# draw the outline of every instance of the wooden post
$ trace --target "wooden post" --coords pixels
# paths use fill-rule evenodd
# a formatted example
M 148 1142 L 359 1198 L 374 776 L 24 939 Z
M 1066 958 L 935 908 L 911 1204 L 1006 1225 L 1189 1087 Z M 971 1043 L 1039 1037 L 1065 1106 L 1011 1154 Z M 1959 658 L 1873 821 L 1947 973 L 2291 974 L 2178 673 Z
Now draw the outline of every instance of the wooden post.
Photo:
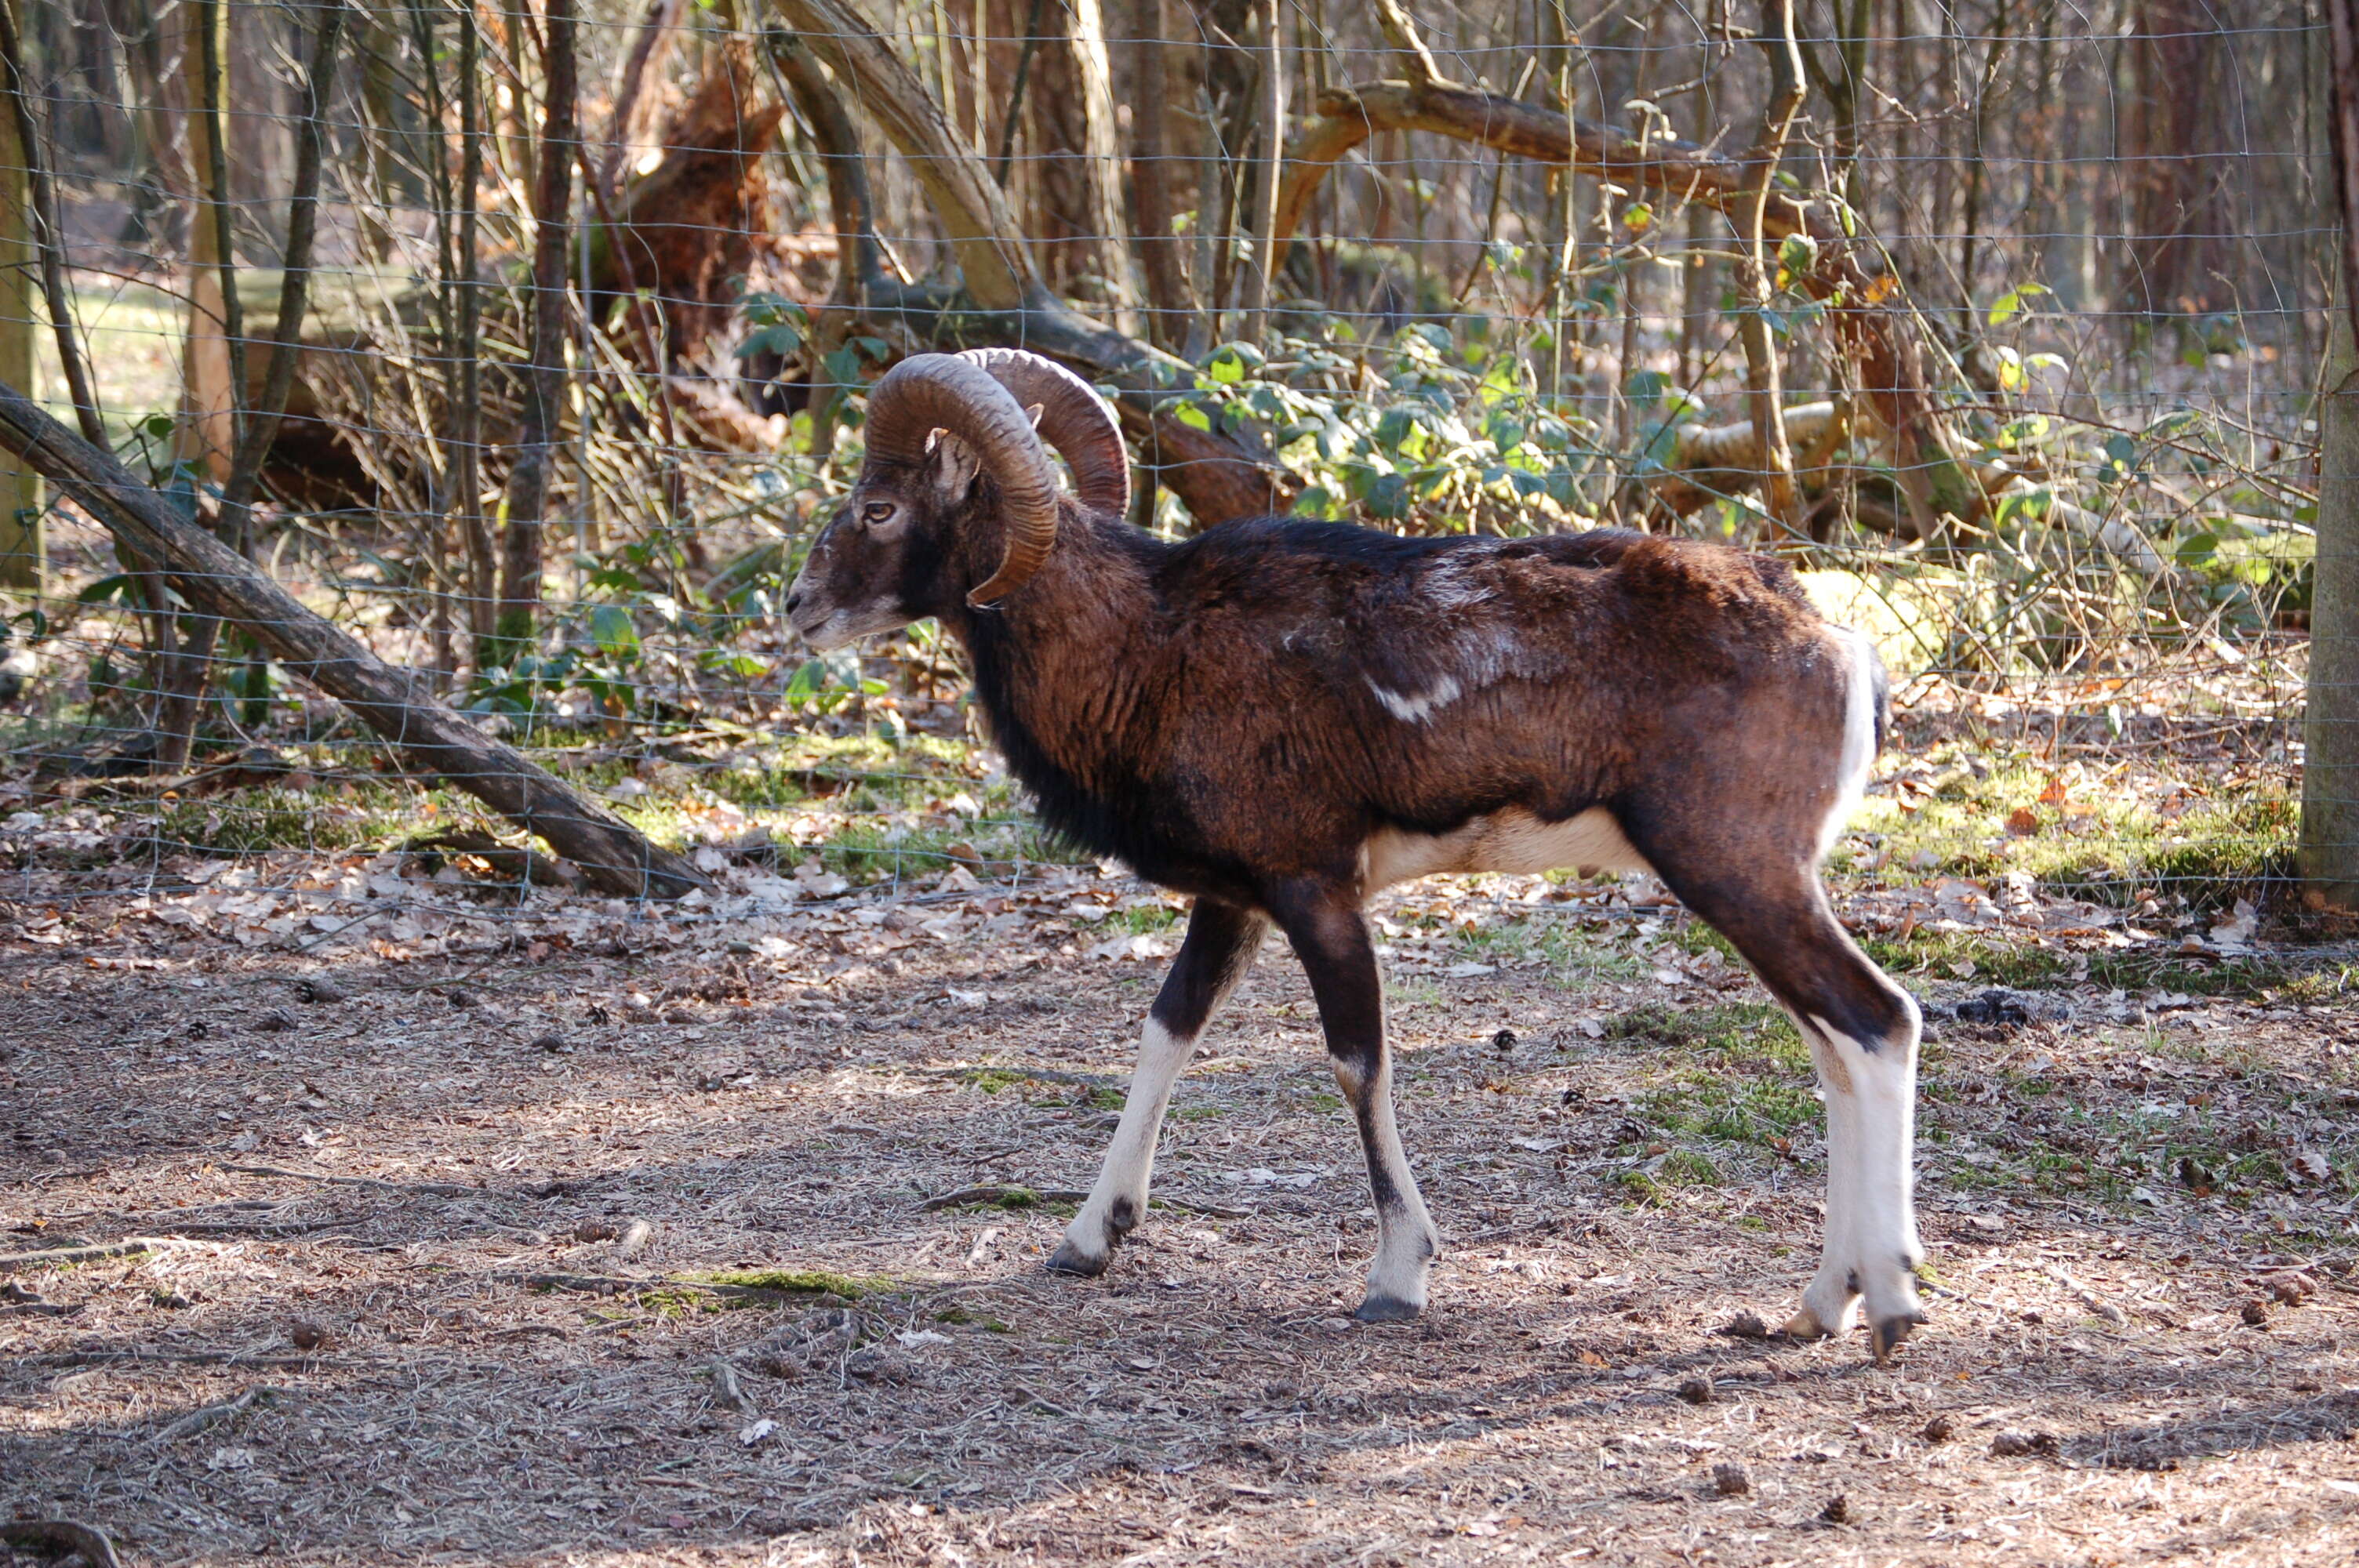
M 0 381 L 35 392 L 37 259 L 34 248 L 29 165 L 14 114 L 0 113 Z M 14 457 L 0 456 L 0 589 L 22 589 L 38 595 L 44 585 L 46 561 L 42 506 L 42 481 L 37 470 Z
M 2310 907 L 2359 913 L 2359 339 L 2354 339 L 2354 319 L 2358 319 L 2359 225 L 2359 19 L 2352 0 L 2329 0 L 2328 10 L 2334 95 L 2332 126 L 2338 204 L 2344 227 L 2341 295 L 2331 308 L 2329 342 L 2320 410 L 2321 452 L 2299 861 Z
M 2299 865 L 2311 907 L 2359 913 L 2359 347 L 2354 347 L 2351 312 L 2338 302 L 2331 313 L 2329 350 L 2320 411 L 2321 455 Z

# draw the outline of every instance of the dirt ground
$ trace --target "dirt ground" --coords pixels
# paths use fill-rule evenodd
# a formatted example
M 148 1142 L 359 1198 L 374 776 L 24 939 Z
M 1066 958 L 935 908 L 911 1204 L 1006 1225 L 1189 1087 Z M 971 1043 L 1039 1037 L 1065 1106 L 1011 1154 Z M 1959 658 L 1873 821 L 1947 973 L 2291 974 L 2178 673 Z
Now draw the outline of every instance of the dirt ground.
M 2359 1289 L 2350 1241 L 2356 1011 L 2345 1001 L 2057 989 L 1979 1015 L 1972 984 L 1908 975 L 1931 1012 L 1921 1190 L 1936 1319 L 1887 1370 L 1868 1364 L 1864 1338 L 1803 1346 L 1740 1332 L 1789 1311 L 1813 1263 L 1823 1148 L 1800 1074 L 1741 973 L 1612 926 L 1472 959 L 1401 930 L 1390 970 L 1408 1139 L 1447 1244 L 1423 1322 L 1370 1328 L 1348 1321 L 1374 1232 L 1355 1145 L 1333 1098 L 1300 970 L 1274 943 L 1180 1090 L 1150 1222 L 1098 1282 L 1045 1278 L 1038 1266 L 1094 1168 L 1170 929 L 1102 942 L 1059 909 L 1152 903 L 1088 874 L 1015 900 L 952 889 L 876 919 L 456 921 L 421 945 L 164 923 L 146 900 L 0 910 L 0 1517 L 78 1519 L 111 1532 L 128 1563 L 2313 1563 L 2359 1552 Z

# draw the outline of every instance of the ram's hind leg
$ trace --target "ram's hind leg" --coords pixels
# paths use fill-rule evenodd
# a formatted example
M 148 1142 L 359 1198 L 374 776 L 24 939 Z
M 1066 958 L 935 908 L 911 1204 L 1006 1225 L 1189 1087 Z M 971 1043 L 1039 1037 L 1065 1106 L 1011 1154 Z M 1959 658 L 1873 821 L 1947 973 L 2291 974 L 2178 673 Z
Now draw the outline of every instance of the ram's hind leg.
M 1145 1217 L 1155 1151 L 1174 1087 L 1218 1003 L 1248 971 L 1268 928 L 1261 914 L 1210 899 L 1199 899 L 1191 914 L 1185 940 L 1145 1024 L 1139 1058 L 1116 1131 L 1095 1184 L 1047 1266 L 1053 1271 L 1092 1276 L 1103 1272 L 1117 1244 Z
M 1863 1306 L 1879 1361 L 1922 1319 L 1914 1273 L 1923 1258 L 1913 1214 L 1913 1117 L 1919 1020 L 1916 1003 L 1859 952 L 1835 919 L 1816 877 L 1799 856 L 1729 855 L 1723 844 L 1709 876 L 1695 876 L 1690 868 L 1706 862 L 1654 846 L 1658 871 L 1690 907 L 1731 940 L 1792 1016 L 1813 1057 L 1826 1108 L 1829 1165 L 1823 1260 L 1786 1331 L 1798 1337 L 1821 1337 L 1854 1327 Z
M 1333 1069 L 1359 1128 L 1378 1223 L 1378 1245 L 1363 1302 L 1353 1314 L 1364 1322 L 1415 1318 L 1426 1305 L 1430 1266 L 1439 1251 L 1439 1233 L 1426 1209 L 1400 1141 L 1395 1115 L 1380 974 L 1366 923 L 1355 904 L 1324 889 L 1298 887 L 1273 900 L 1274 910 L 1304 967 L 1318 1007 Z

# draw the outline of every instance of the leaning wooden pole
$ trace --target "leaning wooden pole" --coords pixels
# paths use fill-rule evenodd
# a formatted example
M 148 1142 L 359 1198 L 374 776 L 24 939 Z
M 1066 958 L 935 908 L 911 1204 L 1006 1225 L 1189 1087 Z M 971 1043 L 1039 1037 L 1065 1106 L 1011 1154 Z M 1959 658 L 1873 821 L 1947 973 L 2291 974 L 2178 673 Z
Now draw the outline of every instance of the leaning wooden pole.
M 384 663 L 211 533 L 184 519 L 166 498 L 131 476 L 118 462 L 53 419 L 14 386 L 0 384 L 0 447 L 24 460 L 114 535 L 132 557 L 166 575 L 174 589 L 201 612 L 241 626 L 290 672 L 335 698 L 397 752 L 412 770 L 461 787 L 578 865 L 594 888 L 623 896 L 674 897 L 708 883 L 681 857 L 651 844 L 642 834 L 440 703 L 412 673 Z

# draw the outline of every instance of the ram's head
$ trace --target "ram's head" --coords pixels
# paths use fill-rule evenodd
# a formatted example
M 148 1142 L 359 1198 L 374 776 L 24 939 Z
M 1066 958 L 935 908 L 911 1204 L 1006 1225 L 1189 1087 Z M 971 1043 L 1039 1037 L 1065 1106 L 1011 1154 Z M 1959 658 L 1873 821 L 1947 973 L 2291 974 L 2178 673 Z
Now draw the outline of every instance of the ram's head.
M 787 612 L 799 635 L 822 651 L 963 606 L 984 609 L 1020 589 L 1047 563 L 1059 529 L 1059 479 L 1046 449 L 1053 447 L 1072 470 L 1078 504 L 1093 512 L 1123 515 L 1129 505 L 1129 465 L 1112 411 L 1089 384 L 1052 362 L 1019 350 L 977 350 L 956 355 L 929 354 L 904 359 L 877 382 L 869 397 L 866 454 L 861 476 L 842 505 L 815 541 L 787 598 Z

